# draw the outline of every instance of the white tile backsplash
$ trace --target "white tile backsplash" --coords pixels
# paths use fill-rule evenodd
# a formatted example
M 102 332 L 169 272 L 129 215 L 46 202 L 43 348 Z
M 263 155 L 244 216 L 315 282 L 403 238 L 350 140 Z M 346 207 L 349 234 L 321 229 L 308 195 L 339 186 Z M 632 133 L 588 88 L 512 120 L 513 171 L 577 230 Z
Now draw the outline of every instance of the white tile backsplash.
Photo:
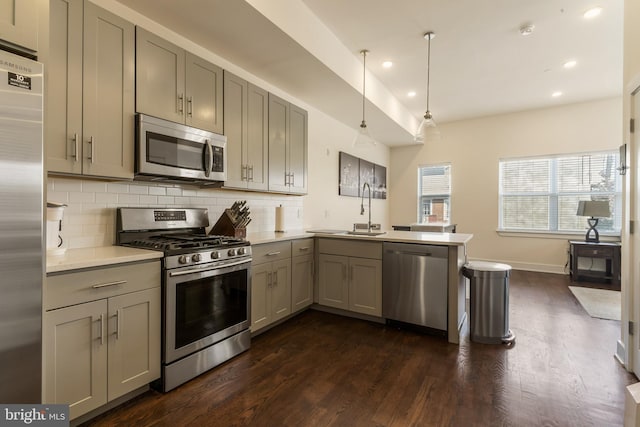
M 47 200 L 68 204 L 64 214 L 62 234 L 67 248 L 80 248 L 109 245 L 115 242 L 116 207 L 199 207 L 208 209 L 210 225 L 215 224 L 221 214 L 237 200 L 246 200 L 251 212 L 252 223 L 247 227 L 249 232 L 273 231 L 275 227 L 275 207 L 282 205 L 285 209 L 285 227 L 290 230 L 303 229 L 303 197 L 264 193 L 235 191 L 216 189 L 202 189 L 191 186 L 181 187 L 173 184 L 141 183 L 115 183 L 76 178 L 50 177 L 47 183 Z

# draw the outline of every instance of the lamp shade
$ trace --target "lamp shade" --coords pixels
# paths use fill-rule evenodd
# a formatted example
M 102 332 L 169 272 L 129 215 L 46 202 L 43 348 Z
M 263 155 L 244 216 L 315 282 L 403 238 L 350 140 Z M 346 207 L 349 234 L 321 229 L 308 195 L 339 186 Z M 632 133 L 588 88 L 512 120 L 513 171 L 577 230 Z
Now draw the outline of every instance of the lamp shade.
M 579 201 L 578 207 L 576 215 L 579 216 L 583 216 L 595 218 L 609 218 L 611 215 L 608 201 Z

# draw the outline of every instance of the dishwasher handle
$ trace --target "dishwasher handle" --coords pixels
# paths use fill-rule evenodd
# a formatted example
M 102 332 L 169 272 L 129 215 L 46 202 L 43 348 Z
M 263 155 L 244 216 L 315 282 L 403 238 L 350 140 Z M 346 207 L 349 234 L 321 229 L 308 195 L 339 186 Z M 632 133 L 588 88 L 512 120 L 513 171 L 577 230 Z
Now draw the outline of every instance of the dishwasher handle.
M 430 252 L 418 252 L 406 251 L 390 250 L 386 250 L 385 252 L 386 254 L 399 255 L 407 255 L 425 257 L 429 257 L 446 258 L 446 256 L 440 255 L 434 255 Z

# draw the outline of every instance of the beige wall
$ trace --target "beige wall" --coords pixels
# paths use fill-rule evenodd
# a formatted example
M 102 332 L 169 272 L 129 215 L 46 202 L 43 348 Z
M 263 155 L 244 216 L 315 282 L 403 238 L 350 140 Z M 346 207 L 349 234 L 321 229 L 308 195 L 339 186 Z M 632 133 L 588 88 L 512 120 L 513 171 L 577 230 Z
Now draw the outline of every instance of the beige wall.
M 387 180 L 389 180 L 389 148 L 380 144 L 365 149 L 352 147 L 352 142 L 356 134 L 354 129 L 346 126 L 315 109 L 309 109 L 309 195 L 304 198 L 304 223 L 306 228 L 330 228 L 351 229 L 354 222 L 368 222 L 368 202 L 365 198 L 365 215 L 360 215 L 361 198 L 342 196 L 338 196 L 339 151 L 343 151 L 355 156 L 383 166 L 387 167 Z M 383 228 L 388 228 L 388 200 L 372 199 L 371 207 L 372 223 L 382 223 Z
M 390 197 L 390 221 L 394 224 L 415 223 L 417 214 L 417 166 L 450 162 L 452 166 L 452 201 L 451 208 L 452 222 L 458 223 L 458 232 L 475 234 L 467 250 L 470 258 L 510 263 L 514 268 L 561 273 L 566 262 L 567 240 L 571 236 L 507 236 L 498 234 L 498 163 L 501 158 L 569 153 L 611 149 L 617 149 L 622 140 L 620 125 L 621 101 L 618 97 L 599 101 L 494 116 L 445 124 L 441 125 L 442 141 L 415 147 L 392 148 L 391 152 Z

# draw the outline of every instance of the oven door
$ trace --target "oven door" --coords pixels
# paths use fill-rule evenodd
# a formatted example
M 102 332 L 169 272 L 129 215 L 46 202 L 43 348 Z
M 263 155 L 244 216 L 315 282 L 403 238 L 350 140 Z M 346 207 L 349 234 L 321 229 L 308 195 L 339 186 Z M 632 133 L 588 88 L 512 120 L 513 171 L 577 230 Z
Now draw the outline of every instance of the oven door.
M 163 320 L 164 340 L 163 363 L 169 363 L 202 349 L 250 327 L 250 273 L 251 257 L 220 268 L 192 267 L 165 271 L 164 308 L 165 315 Z
M 218 181 L 226 181 L 226 166 L 225 155 L 226 137 L 221 135 L 141 114 L 137 114 L 136 119 L 137 134 L 136 139 L 136 174 L 143 175 L 151 175 L 191 180 Z

